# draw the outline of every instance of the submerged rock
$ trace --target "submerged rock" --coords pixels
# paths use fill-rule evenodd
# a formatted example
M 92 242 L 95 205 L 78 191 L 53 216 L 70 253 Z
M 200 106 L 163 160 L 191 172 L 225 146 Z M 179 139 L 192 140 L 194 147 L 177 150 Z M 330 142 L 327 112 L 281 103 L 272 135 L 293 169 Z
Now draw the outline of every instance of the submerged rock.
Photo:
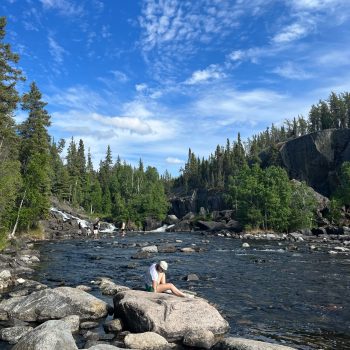
M 115 317 L 121 318 L 128 329 L 134 332 L 144 332 L 151 331 L 159 334 L 165 337 L 168 341 L 177 340 L 182 340 L 184 334 L 192 330 L 208 330 L 217 335 L 223 334 L 227 332 L 229 328 L 228 324 L 216 309 L 203 299 L 199 298 L 182 298 L 162 293 L 150 293 L 141 291 L 132 290 L 119 293 L 114 297 Z
M 7 313 L 7 318 L 17 318 L 26 321 L 42 321 L 52 319 L 59 319 L 71 315 L 76 314 L 83 320 L 94 320 L 106 316 L 108 312 L 108 305 L 103 301 L 85 292 L 75 288 L 67 287 L 61 287 L 53 289 L 47 289 L 33 293 L 28 296 L 15 298 L 4 300 L 0 303 L 0 313 Z
M 295 349 L 287 346 L 275 344 L 259 341 L 242 338 L 230 337 L 223 340 L 214 347 L 215 350 L 295 350 Z
M 21 338 L 18 343 L 14 346 L 12 350 L 73 350 L 78 349 L 71 333 L 69 325 L 62 321 L 58 320 L 50 320 L 37 327 L 33 330 Z

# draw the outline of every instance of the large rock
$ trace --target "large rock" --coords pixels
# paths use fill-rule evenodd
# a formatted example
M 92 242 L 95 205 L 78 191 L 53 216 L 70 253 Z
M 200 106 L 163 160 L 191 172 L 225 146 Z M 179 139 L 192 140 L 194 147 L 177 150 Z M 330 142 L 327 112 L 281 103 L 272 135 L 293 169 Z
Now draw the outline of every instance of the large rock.
M 114 295 L 121 291 L 130 289 L 128 287 L 115 284 L 112 280 L 108 278 L 102 277 L 101 280 L 101 282 L 99 286 L 101 290 L 102 294 L 107 295 Z
M 345 161 L 350 161 L 350 129 L 329 129 L 302 136 L 290 141 L 285 142 L 282 146 L 279 152 L 281 165 L 286 168 L 291 178 L 297 179 L 305 182 L 310 186 L 323 195 L 328 197 L 337 186 L 339 182 L 337 174 L 341 165 Z
M 206 330 L 199 331 L 195 330 L 197 331 L 192 331 L 185 334 L 183 341 L 184 344 L 188 346 L 193 347 L 204 349 L 211 349 L 212 347 L 215 343 L 215 338 L 214 334 L 210 331 Z
M 143 225 L 144 231 L 151 231 L 156 229 L 162 226 L 162 222 L 153 218 L 146 218 Z
M 197 220 L 197 226 L 202 230 L 219 231 L 225 228 L 227 228 L 226 227 L 225 223 L 212 221 L 203 221 L 199 220 L 198 222 Z
M 219 343 L 215 346 L 215 350 L 295 350 L 295 349 L 287 346 L 258 341 L 248 339 L 240 338 L 230 337 L 225 339 Z
M 18 342 L 20 339 L 22 337 L 28 333 L 33 330 L 33 327 L 27 326 L 13 326 L 15 327 L 5 328 L 0 331 L 0 339 L 1 339 L 10 343 L 10 344 L 14 344 Z
M 190 232 L 192 229 L 192 225 L 190 220 L 183 220 L 177 223 L 173 226 L 168 229 L 166 229 L 166 231 L 171 232 Z
M 62 321 L 58 320 L 51 320 L 44 323 L 22 337 L 12 350 L 73 350 L 78 349 L 71 333 L 69 325 Z
M 123 348 L 117 347 L 107 344 L 98 344 L 96 345 L 95 345 L 91 347 L 87 348 L 85 346 L 85 349 L 94 350 L 126 350 Z
M 176 215 L 167 215 L 166 220 L 165 218 L 164 223 L 169 225 L 176 224 L 179 220 Z
M 144 349 L 161 349 L 167 346 L 168 344 L 167 340 L 163 337 L 156 333 L 152 332 L 144 332 L 146 333 L 133 334 L 129 334 L 124 338 L 124 342 L 127 348 Z
M 107 315 L 108 311 L 108 305 L 103 301 L 85 292 L 75 288 L 67 287 L 61 287 L 53 289 L 47 289 L 36 292 L 24 297 L 17 297 L 2 301 L 0 304 L 0 313 L 7 313 L 8 319 L 16 318 L 25 321 L 43 321 L 51 319 L 59 319 L 71 315 L 77 315 L 83 320 L 98 319 Z
M 182 298 L 162 293 L 160 294 L 131 290 L 119 293 L 114 297 L 115 317 L 121 318 L 128 329 L 136 333 L 151 331 L 159 334 L 165 337 L 168 341 L 181 340 L 186 333 L 197 330 L 208 330 L 217 336 L 226 333 L 229 328 L 228 324 L 219 313 L 216 309 L 203 299 L 197 298 L 193 299 L 187 298 Z

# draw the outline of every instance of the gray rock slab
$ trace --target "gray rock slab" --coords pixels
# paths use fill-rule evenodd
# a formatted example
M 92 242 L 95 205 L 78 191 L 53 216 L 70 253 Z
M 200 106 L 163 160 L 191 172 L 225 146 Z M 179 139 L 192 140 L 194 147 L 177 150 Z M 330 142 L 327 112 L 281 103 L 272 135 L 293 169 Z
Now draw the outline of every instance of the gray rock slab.
M 50 320 L 37 327 L 33 330 L 21 338 L 18 343 L 14 346 L 12 350 L 74 350 L 78 349 L 75 342 L 70 330 L 69 326 L 63 321 L 57 320 Z
M 98 319 L 107 315 L 108 311 L 108 304 L 87 293 L 78 289 L 69 287 L 60 287 L 53 289 L 46 289 L 30 294 L 29 296 L 13 298 L 7 300 L 3 300 L 0 304 L 0 314 L 6 312 L 9 318 L 16 318 L 25 321 L 43 321 L 51 319 L 60 319 L 69 315 L 77 314 L 83 320 L 91 320 Z
M 114 297 L 115 317 L 121 318 L 127 329 L 137 333 L 151 331 L 159 334 L 163 336 L 169 341 L 178 340 L 182 340 L 185 333 L 194 330 L 208 330 L 217 335 L 225 334 L 229 330 L 229 326 L 227 322 L 213 306 L 203 299 L 199 298 L 182 298 L 164 293 L 150 293 L 141 291 L 131 290 L 119 293 Z
M 14 326 L 16 327 L 5 328 L 0 331 L 0 339 L 1 339 L 10 343 L 10 344 L 14 344 L 18 342 L 22 336 L 26 335 L 28 333 L 33 330 L 33 327 L 27 326 Z

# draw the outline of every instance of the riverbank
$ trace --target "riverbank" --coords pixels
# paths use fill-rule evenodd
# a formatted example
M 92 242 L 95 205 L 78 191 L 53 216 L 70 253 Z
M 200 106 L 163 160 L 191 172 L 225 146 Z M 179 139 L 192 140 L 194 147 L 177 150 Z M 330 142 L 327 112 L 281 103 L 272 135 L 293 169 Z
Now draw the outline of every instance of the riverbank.
M 240 240 L 197 233 L 128 233 L 125 238 L 105 233 L 105 238 L 40 242 L 36 245 L 41 263 L 36 262 L 34 273 L 31 278 L 41 282 L 53 290 L 62 286 L 75 288 L 79 285 L 86 285 L 90 294 L 112 306 L 113 297 L 103 295 L 98 283 L 103 275 L 120 285 L 138 289 L 142 288 L 144 271 L 151 262 L 160 259 L 165 259 L 170 263 L 169 279 L 182 289 L 188 289 L 213 302 L 231 325 L 231 334 L 270 342 L 281 341 L 301 349 L 314 349 L 316 345 L 325 349 L 332 349 L 330 340 L 316 332 L 319 327 L 334 333 L 332 343 L 339 344 L 345 349 L 346 340 L 342 340 L 341 333 L 347 334 L 340 319 L 346 319 L 347 307 L 342 301 L 346 292 L 346 287 L 348 252 L 339 252 L 334 255 L 328 252 L 334 250 L 338 243 L 319 241 L 319 249 L 311 249 L 306 241 Z M 93 333 L 99 333 L 98 341 L 106 342 L 106 335 L 103 329 L 103 322 L 113 319 L 111 315 L 99 322 L 98 328 L 92 329 Z M 74 336 L 79 348 L 83 347 L 87 340 L 83 337 L 87 330 L 82 329 Z M 242 245 L 248 243 L 249 247 Z

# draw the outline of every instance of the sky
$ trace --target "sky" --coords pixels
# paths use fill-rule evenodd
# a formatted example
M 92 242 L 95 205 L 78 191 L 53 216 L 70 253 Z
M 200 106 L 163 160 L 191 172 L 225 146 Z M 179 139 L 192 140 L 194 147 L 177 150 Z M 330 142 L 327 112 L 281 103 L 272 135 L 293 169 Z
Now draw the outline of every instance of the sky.
M 156 166 L 161 174 L 166 170 L 176 177 L 187 158 L 189 147 L 199 157 L 206 157 L 213 152 L 218 144 L 225 145 L 227 138 L 235 140 L 239 131 L 243 140 L 263 130 L 272 123 L 282 125 L 285 120 L 301 115 L 306 117 L 312 104 L 328 97 L 332 90 L 338 93 L 350 90 L 350 0 L 83 0 L 0 0 L 0 13 L 8 19 L 6 40 L 21 57 L 19 65 L 28 79 L 18 88 L 25 93 L 34 80 L 42 93 L 51 117 L 50 135 L 56 140 L 83 139 L 86 149 L 90 148 L 95 167 L 105 155 L 109 144 L 115 161 L 118 156 L 136 166 L 141 157 L 146 165 Z M 19 110 L 15 118 L 20 123 L 26 115 Z

